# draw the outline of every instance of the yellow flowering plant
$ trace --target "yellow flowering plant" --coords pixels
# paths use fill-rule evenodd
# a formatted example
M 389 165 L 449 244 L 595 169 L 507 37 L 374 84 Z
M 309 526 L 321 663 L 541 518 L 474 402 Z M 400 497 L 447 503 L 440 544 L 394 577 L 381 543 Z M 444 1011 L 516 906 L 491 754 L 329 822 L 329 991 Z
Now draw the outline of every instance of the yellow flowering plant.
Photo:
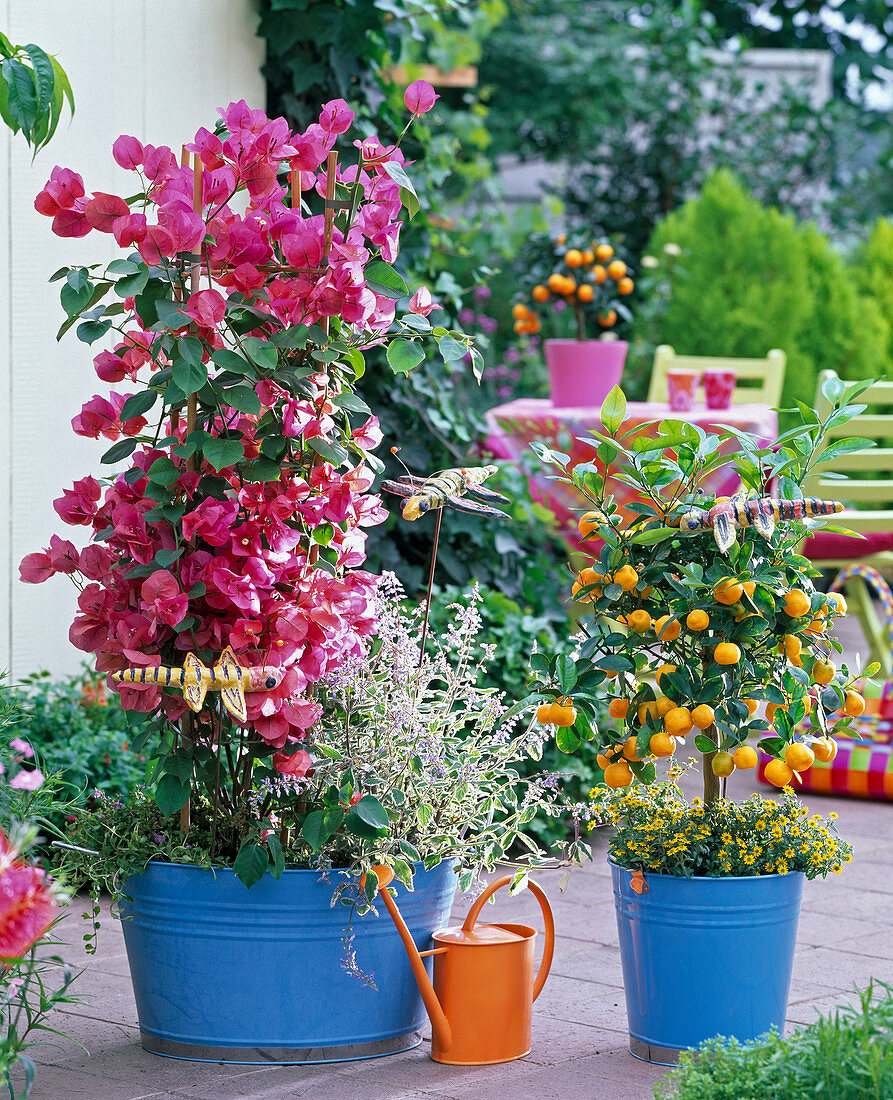
M 754 794 L 739 803 L 722 797 L 709 804 L 698 798 L 688 803 L 677 781 L 683 769 L 674 765 L 667 781 L 637 786 L 621 793 L 596 786 L 592 791 L 594 818 L 589 828 L 609 824 L 615 827 L 609 843 L 610 856 L 618 865 L 647 872 L 689 877 L 716 877 L 779 874 L 802 871 L 808 879 L 838 872 L 852 859 L 852 847 L 838 836 L 833 812 L 824 823 L 819 815 L 811 814 L 788 787 L 777 800 Z

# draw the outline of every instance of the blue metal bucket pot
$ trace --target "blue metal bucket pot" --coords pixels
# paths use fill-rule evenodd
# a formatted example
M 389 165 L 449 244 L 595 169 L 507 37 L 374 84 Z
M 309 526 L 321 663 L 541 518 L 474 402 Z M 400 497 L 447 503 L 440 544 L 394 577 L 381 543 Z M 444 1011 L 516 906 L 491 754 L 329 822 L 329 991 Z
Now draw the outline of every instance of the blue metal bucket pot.
M 426 1013 L 402 943 L 389 914 L 354 916 L 351 925 L 357 967 L 375 980 L 375 990 L 342 968 L 350 908 L 331 904 L 339 873 L 324 882 L 315 870 L 286 870 L 278 882 L 268 875 L 249 890 L 228 870 L 209 871 L 194 866 L 151 863 L 145 873 L 125 883 L 126 903 L 120 907 L 144 1049 L 160 1054 L 199 1061 L 301 1063 L 355 1060 L 408 1050 L 419 1044 Z M 445 862 L 431 871 L 416 870 L 414 892 L 402 892 L 400 907 L 419 950 L 428 949 L 432 933 L 447 924 L 457 881 L 451 864 Z
M 633 885 L 633 872 L 611 862 L 611 867 L 630 1033 L 630 1053 L 657 1064 L 675 1064 L 680 1050 L 697 1047 L 703 1040 L 721 1035 L 747 1042 L 784 1025 L 791 976 L 804 875 L 800 872 L 752 877 L 692 878 L 647 873 Z

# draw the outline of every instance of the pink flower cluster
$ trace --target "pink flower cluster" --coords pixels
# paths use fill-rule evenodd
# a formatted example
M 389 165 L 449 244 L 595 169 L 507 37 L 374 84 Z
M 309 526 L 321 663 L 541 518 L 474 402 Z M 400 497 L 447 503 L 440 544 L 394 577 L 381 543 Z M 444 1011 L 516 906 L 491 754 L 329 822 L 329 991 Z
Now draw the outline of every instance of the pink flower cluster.
M 193 470 L 184 447 L 188 431 L 179 413 L 149 428 L 143 415 L 121 419 L 126 395 L 91 398 L 71 423 L 75 433 L 94 438 L 141 437 L 128 473 L 104 485 L 85 476 L 54 502 L 63 522 L 92 530 L 93 540 L 84 550 L 54 534 L 45 550 L 27 556 L 20 565 L 22 579 L 36 584 L 57 573 L 72 575 L 81 589 L 70 637 L 73 645 L 96 656 L 96 669 L 104 673 L 135 666 L 180 665 L 187 650 L 219 653 L 230 644 L 244 665 L 272 665 L 284 673 L 276 689 L 247 694 L 248 722 L 269 745 L 292 750 L 319 714 L 312 686 L 361 651 L 362 639 L 375 630 L 374 577 L 360 568 L 365 560 L 365 529 L 387 515 L 371 489 L 373 478 L 362 457 L 382 441 L 376 417 L 350 429 L 338 399 L 349 385 L 335 368 L 294 379 L 295 356 L 276 352 L 272 364 L 245 378 L 260 403 L 260 413 L 198 403 L 203 436 L 237 442 L 249 464 L 272 437 L 282 445 L 279 479 L 252 483 L 239 463 L 219 470 L 197 453 Z M 399 244 L 401 197 L 387 166 L 404 164 L 401 152 L 369 137 L 355 143 L 357 162 L 337 168 L 338 193 L 354 196 L 326 243 L 324 214 L 311 212 L 325 194 L 325 163 L 336 141 L 352 124 L 353 113 L 342 99 L 325 104 L 317 121 L 301 134 L 239 101 L 222 110 L 223 131 L 199 130 L 188 149 L 201 160 L 202 172 L 179 164 L 172 150 L 122 135 L 113 146 L 114 161 L 139 175 L 145 202 L 99 192 L 88 196 L 80 175 L 57 166 L 34 204 L 60 236 L 79 237 L 94 230 L 112 234 L 120 246 L 137 251 L 146 273 L 168 296 L 169 309 L 160 325 L 141 303 L 157 294 L 125 298 L 123 319 L 111 313 L 119 341 L 93 359 L 100 380 L 164 389 L 157 372 L 176 365 L 177 348 L 186 343 L 213 380 L 219 352 L 239 354 L 244 374 L 246 344 L 255 348 L 286 328 L 339 317 L 341 338 L 360 348 L 380 340 L 395 318 L 395 302 L 367 284 L 365 270 L 371 259 L 393 261 Z M 185 709 L 181 696 L 152 685 L 114 685 L 126 708 L 178 717 Z M 415 115 L 431 109 L 434 89 L 418 84 L 407 90 L 407 105 Z M 435 305 L 424 289 L 413 297 L 410 310 L 426 316 Z M 186 274 L 198 263 L 199 284 L 184 292 Z M 335 445 L 349 456 L 339 463 L 323 459 Z M 151 468 L 163 459 L 164 482 L 154 482 Z M 325 547 L 325 569 L 316 563 L 317 541 Z M 158 448 L 149 440 L 168 437 Z
M 89 527 L 103 538 L 79 551 L 72 542 L 53 536 L 47 549 L 27 556 L 20 565 L 21 579 L 37 584 L 56 573 L 77 574 L 82 583 L 77 614 L 69 633 L 73 646 L 96 655 L 96 670 L 106 672 L 139 665 L 180 664 L 186 651 L 208 649 L 218 653 L 230 644 L 245 666 L 266 664 L 284 669 L 283 681 L 273 690 L 247 695 L 249 721 L 264 740 L 277 747 L 302 736 L 319 714 L 309 695 L 311 686 L 357 653 L 375 625 L 373 595 L 378 579 L 357 567 L 364 561 L 365 527 L 381 522 L 386 514 L 378 498 L 369 493 L 373 475 L 361 465 L 339 474 L 329 462 L 314 466 L 309 481 L 295 475 L 268 483 L 240 485 L 235 475 L 225 500 L 200 495 L 197 490 L 201 474 L 182 469 L 175 487 L 187 510 L 177 525 L 145 518 L 156 502 L 146 496 L 148 477 L 128 483 L 121 476 L 103 492 L 93 477 L 83 478 L 53 503 L 65 523 Z M 152 685 L 116 685 L 126 709 L 153 712 L 161 706 L 171 719 L 184 711 L 183 700 Z M 337 569 L 335 574 L 309 565 L 307 529 L 331 524 Z M 147 471 L 163 452 L 144 446 L 133 457 L 134 466 Z M 169 569 L 151 568 L 157 552 L 181 549 L 181 554 Z M 190 629 L 177 629 L 189 617 Z
M 5 835 L 0 830 L 0 962 L 8 962 L 22 957 L 49 928 L 56 916 L 56 904 L 49 889 L 44 871 L 19 858 L 15 849 L 9 844 Z

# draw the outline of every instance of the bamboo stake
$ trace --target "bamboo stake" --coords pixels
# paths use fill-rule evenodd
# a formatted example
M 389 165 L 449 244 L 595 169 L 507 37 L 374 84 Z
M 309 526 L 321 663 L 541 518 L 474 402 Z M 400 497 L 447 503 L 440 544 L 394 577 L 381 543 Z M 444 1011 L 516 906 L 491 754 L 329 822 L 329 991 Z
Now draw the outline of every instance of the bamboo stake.
M 428 580 L 424 620 L 420 651 L 419 670 L 423 664 L 432 598 L 434 574 L 442 519 L 444 508 L 442 507 L 437 510 L 437 515 Z

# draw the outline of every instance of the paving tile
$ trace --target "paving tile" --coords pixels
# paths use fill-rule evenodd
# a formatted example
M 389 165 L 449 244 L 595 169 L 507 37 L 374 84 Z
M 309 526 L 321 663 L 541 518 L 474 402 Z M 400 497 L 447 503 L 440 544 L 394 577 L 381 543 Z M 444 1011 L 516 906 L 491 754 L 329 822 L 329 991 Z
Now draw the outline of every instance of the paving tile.
M 893 927 L 888 924 L 886 928 L 879 928 L 860 936 L 855 936 L 847 940 L 846 945 L 848 951 L 852 953 L 887 960 L 893 959 Z
M 795 974 L 807 976 L 811 980 L 832 988 L 850 989 L 855 985 L 864 987 L 872 978 L 893 984 L 893 960 L 873 958 L 865 955 L 858 955 L 850 951 L 820 947 L 800 947 L 795 954 Z
M 106 1079 L 60 1066 L 39 1066 L 30 1100 L 145 1100 L 172 1097 L 178 1095 L 154 1086 L 142 1091 L 137 1087 L 123 1082 Z

